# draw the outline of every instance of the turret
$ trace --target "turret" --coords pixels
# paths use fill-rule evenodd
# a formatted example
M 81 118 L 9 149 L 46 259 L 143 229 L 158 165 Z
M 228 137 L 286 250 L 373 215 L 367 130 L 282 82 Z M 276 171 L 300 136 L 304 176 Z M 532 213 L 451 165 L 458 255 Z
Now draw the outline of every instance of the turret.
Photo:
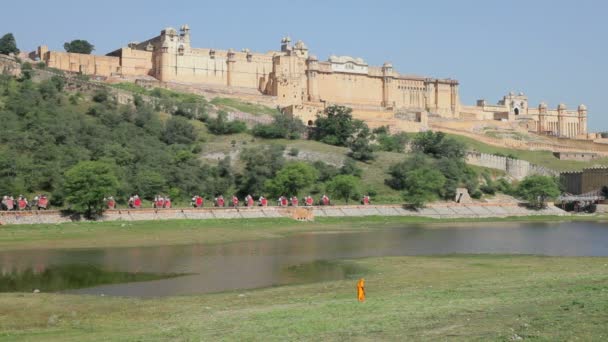
M 307 59 L 306 64 L 307 62 L 307 73 L 306 71 L 307 76 L 308 96 L 308 101 L 316 101 L 319 99 L 318 90 L 317 76 L 318 72 L 318 58 L 314 55 L 310 55 Z
M 307 58 L 308 56 L 308 48 L 304 42 L 300 40 L 298 40 L 295 45 L 294 47 L 294 51 L 298 57 Z
M 162 45 L 161 46 L 161 52 L 164 53 L 168 53 L 169 51 L 169 49 L 170 45 L 168 41 L 163 41 Z
M 539 116 L 538 123 L 538 134 L 542 134 L 547 130 L 546 126 L 547 108 L 548 108 L 546 103 L 542 102 L 541 102 L 538 107 Z
M 175 68 L 174 70 L 176 56 L 175 55 L 178 51 L 178 42 L 179 38 L 175 29 L 171 27 L 167 27 L 161 31 L 160 38 L 160 48 L 157 57 L 160 61 L 159 67 L 156 71 L 157 78 L 162 81 L 167 81 L 172 79 L 175 75 Z
M 587 116 L 587 108 L 584 104 L 580 104 L 582 105 L 579 105 L 577 110 L 578 112 L 579 117 L 586 116 Z
M 227 62 L 227 86 L 232 86 L 232 79 L 234 72 L 234 65 L 236 61 L 236 55 L 234 50 L 233 49 L 229 49 L 227 53 L 227 59 L 226 64 Z
M 567 108 L 565 104 L 561 103 L 560 103 L 557 108 L 558 116 L 558 129 L 559 127 L 558 134 L 560 136 L 567 136 L 566 122 L 565 117 Z
M 383 95 L 382 106 L 387 108 L 392 106 L 390 87 L 392 81 L 393 67 L 390 62 L 385 62 L 382 67 L 383 81 Z
M 582 104 L 578 106 L 578 114 L 579 128 L 578 133 L 581 134 L 587 134 L 587 107 L 583 104 Z
M 161 37 L 161 41 L 175 42 L 178 35 L 177 36 L 177 32 L 174 28 L 170 27 L 168 27 L 162 30 L 160 35 Z
M 292 39 L 288 36 L 284 37 L 283 37 L 281 41 L 281 51 L 284 52 L 290 52 L 292 49 L 291 44 L 290 46 L 291 40 Z
M 185 47 L 190 48 L 190 29 L 188 25 L 187 24 L 183 24 L 180 29 L 180 33 L 181 39 L 185 46 Z
M 393 71 L 393 65 L 389 62 L 385 62 L 382 67 L 382 72 L 384 76 L 391 76 Z

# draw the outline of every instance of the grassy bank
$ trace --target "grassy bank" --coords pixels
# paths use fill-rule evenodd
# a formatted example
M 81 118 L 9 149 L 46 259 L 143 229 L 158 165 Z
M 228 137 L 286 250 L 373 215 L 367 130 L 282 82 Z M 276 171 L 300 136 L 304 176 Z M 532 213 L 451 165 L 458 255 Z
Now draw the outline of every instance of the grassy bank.
M 154 299 L 121 298 L 51 294 L 0 294 L 0 340 L 52 340 L 73 341 L 96 340 L 265 340 L 321 340 L 325 341 L 344 340 L 507 340 L 530 339 L 548 341 L 571 340 L 603 340 L 607 337 L 608 293 L 607 258 L 567 258 L 524 256 L 481 256 L 413 257 L 379 258 L 358 260 L 353 263 L 367 269 L 366 279 L 367 301 L 359 304 L 355 299 L 355 279 L 330 282 L 196 296 L 173 297 Z
M 56 224 L 22 225 L 4 226 L 0 228 L 0 250 L 17 249 L 62 248 L 78 248 L 144 246 L 183 244 L 210 244 L 259 239 L 278 238 L 289 234 L 312 231 L 334 231 L 364 229 L 378 229 L 409 224 L 423 223 L 431 226 L 435 224 L 439 226 L 449 224 L 471 224 L 489 222 L 517 222 L 588 221 L 608 220 L 607 216 L 594 215 L 596 216 L 536 216 L 470 219 L 436 219 L 424 217 L 353 217 L 317 218 L 315 222 L 300 222 L 285 218 L 271 219 L 185 220 L 117 222 L 91 222 Z

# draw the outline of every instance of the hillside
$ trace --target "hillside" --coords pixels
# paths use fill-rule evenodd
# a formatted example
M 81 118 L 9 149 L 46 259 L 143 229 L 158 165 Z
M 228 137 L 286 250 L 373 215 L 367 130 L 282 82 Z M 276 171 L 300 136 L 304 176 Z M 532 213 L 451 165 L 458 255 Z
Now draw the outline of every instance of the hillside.
M 111 85 L 132 95 L 132 103 L 119 104 L 113 96 L 112 88 L 99 87 L 99 83 L 89 91 L 81 87 L 65 90 L 65 78 L 53 77 L 35 83 L 27 77 L 19 79 L 3 76 L 0 82 L 0 128 L 4 134 L 0 138 L 0 194 L 24 194 L 30 197 L 39 192 L 50 193 L 55 206 L 65 206 L 64 184 L 66 171 L 83 161 L 96 161 L 110 165 L 120 184 L 112 194 L 122 203 L 132 194 L 137 193 L 148 200 L 157 194 L 168 194 L 179 204 L 185 204 L 193 194 L 201 194 L 208 199 L 223 193 L 226 197 L 232 193 L 276 196 L 267 183 L 286 167 L 298 161 L 316 170 L 316 181 L 300 185 L 298 193 L 318 196 L 328 191 L 328 184 L 338 175 L 353 175 L 359 179 L 352 195 L 353 200 L 362 194 L 371 194 L 376 203 L 403 203 L 402 192 L 386 185 L 391 166 L 407 159 L 409 154 L 379 150 L 378 142 L 372 141 L 375 159 L 364 162 L 349 159 L 350 148 L 301 139 L 266 139 L 254 136 L 243 127 L 231 133 L 232 127 L 220 134 L 214 133 L 218 125 L 231 126 L 226 122 L 219 122 L 218 111 L 238 111 L 252 116 L 274 117 L 275 109 L 234 99 L 216 97 L 210 101 L 200 95 L 181 93 L 165 89 L 146 89 L 133 84 L 124 83 Z M 514 156 L 558 169 L 569 169 L 576 163 L 559 161 L 546 152 L 528 152 L 491 147 L 464 137 L 449 136 L 471 149 Z M 454 171 L 449 177 L 451 187 L 467 185 L 472 193 L 488 176 L 493 179 L 503 176 L 500 171 L 476 167 Z M 446 193 L 442 189 L 441 194 L 449 200 L 452 189 Z M 586 163 L 578 163 L 576 167 L 584 167 Z
M 555 157 L 551 151 L 533 151 L 511 148 L 494 146 L 474 139 L 467 136 L 451 133 L 447 135 L 466 144 L 469 149 L 484 153 L 497 154 L 524 160 L 557 171 L 564 171 L 581 170 L 582 168 L 603 165 L 608 165 L 608 157 L 602 158 L 589 162 L 562 160 Z M 248 113 L 252 115 L 273 115 L 277 114 L 277 110 L 263 105 L 255 104 L 235 98 L 215 97 L 209 103 L 216 107 L 215 109 Z M 144 88 L 131 83 L 118 83 L 111 86 L 137 93 L 149 95 L 153 93 L 162 94 L 166 97 L 179 98 L 189 100 L 196 95 L 158 89 L 153 91 Z M 302 142 L 287 142 L 287 144 L 297 147 Z M 528 139 L 534 138 L 533 134 Z M 416 134 L 408 134 L 413 137 Z M 339 155 L 345 155 L 345 153 L 339 153 Z M 490 135 L 486 131 L 485 135 Z

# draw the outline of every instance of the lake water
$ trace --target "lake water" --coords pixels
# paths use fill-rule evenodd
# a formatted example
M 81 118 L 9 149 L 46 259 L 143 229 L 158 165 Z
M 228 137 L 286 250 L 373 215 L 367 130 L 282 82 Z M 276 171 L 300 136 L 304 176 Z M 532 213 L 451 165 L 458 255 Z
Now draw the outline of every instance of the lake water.
M 217 245 L 189 245 L 146 247 L 53 250 L 0 251 L 0 269 L 3 274 L 40 273 L 54 267 L 86 265 L 119 275 L 124 278 L 124 274 L 143 274 L 149 277 L 161 278 L 167 274 L 167 279 L 110 284 L 64 291 L 70 293 L 148 297 L 205 293 L 358 277 L 363 271 L 344 259 L 387 256 L 450 254 L 457 253 L 533 254 L 556 256 L 608 256 L 608 223 L 570 222 L 566 223 L 500 223 L 448 224 L 432 226 L 412 225 L 367 231 L 303 233 L 279 239 L 240 242 Z

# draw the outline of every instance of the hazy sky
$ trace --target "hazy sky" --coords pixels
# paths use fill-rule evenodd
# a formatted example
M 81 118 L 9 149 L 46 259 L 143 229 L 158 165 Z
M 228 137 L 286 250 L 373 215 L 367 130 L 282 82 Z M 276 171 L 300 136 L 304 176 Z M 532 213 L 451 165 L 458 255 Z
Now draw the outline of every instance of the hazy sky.
M 300 39 L 306 43 L 313 54 L 324 60 L 331 54 L 361 57 L 374 66 L 390 60 L 400 73 L 459 79 L 461 100 L 465 104 L 474 104 L 476 99 L 484 98 L 493 104 L 510 91 L 522 91 L 528 94 L 532 107 L 544 100 L 553 109 L 562 101 L 571 109 L 584 102 L 589 108 L 589 126 L 591 131 L 608 130 L 608 99 L 606 95 L 608 38 L 608 1 L 595 0 L 564 1 L 560 0 L 496 1 L 487 0 L 431 1 L 335 1 L 237 0 L 208 2 L 191 0 L 171 1 L 97 1 L 90 5 L 85 1 L 54 0 L 50 1 L 6 1 L 1 6 L 0 34 L 13 31 L 21 50 L 31 50 L 43 43 L 53 49 L 62 50 L 63 42 L 75 39 L 87 39 L 97 47 L 95 53 L 104 54 L 133 41 L 142 41 L 157 35 L 166 26 L 177 27 L 186 23 L 191 27 L 193 47 L 248 48 L 255 51 L 278 49 L 282 35 L 290 35 L 294 41 Z

